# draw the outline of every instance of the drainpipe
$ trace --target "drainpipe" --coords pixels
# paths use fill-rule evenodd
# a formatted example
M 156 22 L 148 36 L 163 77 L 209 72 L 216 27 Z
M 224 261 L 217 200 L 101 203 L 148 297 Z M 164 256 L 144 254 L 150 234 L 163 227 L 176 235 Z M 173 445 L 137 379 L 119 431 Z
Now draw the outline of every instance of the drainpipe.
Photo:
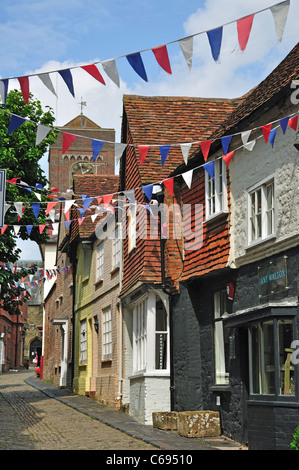
M 76 287 L 76 262 L 72 262 L 73 270 L 73 285 L 72 306 L 72 316 L 71 320 L 72 326 L 72 342 L 71 361 L 71 386 L 73 390 L 74 370 L 74 359 L 75 339 L 75 307 Z
M 123 367 L 123 354 L 122 350 L 123 346 L 123 311 L 122 300 L 123 299 L 119 298 L 119 365 L 118 388 L 118 393 L 117 400 L 122 400 L 123 394 L 123 375 L 122 371 Z M 121 245 L 120 251 L 120 255 L 119 278 L 119 292 L 121 292 L 122 288 L 123 261 L 123 225 L 122 222 L 119 226 L 119 230 L 118 234 L 121 240 L 120 247 Z M 123 218 L 122 221 L 123 223 Z

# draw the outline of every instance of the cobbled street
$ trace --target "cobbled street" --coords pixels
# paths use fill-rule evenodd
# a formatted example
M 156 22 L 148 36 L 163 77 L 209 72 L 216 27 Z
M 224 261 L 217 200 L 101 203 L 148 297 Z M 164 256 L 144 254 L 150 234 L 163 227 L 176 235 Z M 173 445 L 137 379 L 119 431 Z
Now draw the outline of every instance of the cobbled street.
M 43 393 L 28 385 L 23 381 L 35 372 L 27 371 L 15 372 L 11 371 L 0 375 L 0 450 L 137 450 L 151 450 L 156 448 L 151 445 L 127 435 L 126 434 L 73 409 L 57 400 L 50 398 Z

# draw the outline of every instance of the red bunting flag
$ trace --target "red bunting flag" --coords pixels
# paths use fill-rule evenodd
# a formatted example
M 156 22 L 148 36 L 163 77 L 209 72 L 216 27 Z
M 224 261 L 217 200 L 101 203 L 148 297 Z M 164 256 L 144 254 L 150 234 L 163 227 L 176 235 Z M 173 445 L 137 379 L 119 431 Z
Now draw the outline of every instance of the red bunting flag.
M 76 135 L 63 132 L 63 150 L 62 148 L 63 153 L 66 153 L 68 149 L 74 141 L 76 139 Z
M 87 72 L 97 80 L 104 85 L 106 84 L 101 74 L 95 64 L 90 64 L 92 65 L 81 66 L 81 68 L 85 70 Z
M 289 119 L 288 124 L 288 126 L 292 128 L 295 132 L 296 131 L 298 123 L 298 115 L 294 116 L 293 118 Z
M 109 194 L 111 195 L 107 195 L 103 196 L 104 209 L 108 208 L 107 207 L 110 203 L 113 197 L 113 194 Z
M 153 52 L 157 61 L 159 64 L 167 73 L 172 74 L 171 68 L 169 60 L 168 53 L 166 45 L 164 45 L 152 49 Z
M 223 155 L 223 158 L 227 166 L 227 168 L 228 168 L 231 161 L 233 157 L 234 153 L 234 151 L 231 152 L 225 155 Z
M 247 45 L 247 44 L 252 26 L 254 15 L 251 15 L 244 18 L 239 19 L 237 22 L 238 39 L 241 50 L 244 51 Z
M 4 225 L 2 229 L 1 227 L 1 234 L 2 236 L 5 231 L 7 227 L 7 225 Z
M 46 215 L 50 214 L 49 213 L 57 203 L 58 202 L 50 202 L 48 203 L 47 204 Z
M 173 178 L 168 178 L 170 179 L 163 180 L 163 183 L 164 185 L 172 196 L 174 195 L 174 182 Z
M 46 225 L 39 225 L 39 232 L 41 235 L 44 229 L 45 229 Z
M 201 142 L 201 148 L 204 158 L 205 162 L 207 159 L 209 151 L 212 141 L 213 140 L 209 140 Z
M 267 143 L 270 133 L 272 124 L 271 123 L 263 126 L 262 127 L 263 133 L 266 144 Z
M 29 78 L 26 76 L 22 77 L 19 77 L 18 80 L 20 84 L 21 89 L 23 97 L 26 103 L 28 104 L 29 100 Z
M 139 152 L 140 158 L 139 158 L 141 166 L 143 164 L 147 155 L 149 149 L 149 145 L 138 145 Z

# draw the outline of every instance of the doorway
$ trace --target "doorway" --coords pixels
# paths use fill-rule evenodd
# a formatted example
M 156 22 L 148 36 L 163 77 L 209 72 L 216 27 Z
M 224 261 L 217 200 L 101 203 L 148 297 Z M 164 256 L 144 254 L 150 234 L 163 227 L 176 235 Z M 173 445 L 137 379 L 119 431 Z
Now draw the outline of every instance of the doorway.
M 37 338 L 35 338 L 30 344 L 30 356 L 29 361 L 30 359 L 30 364 L 33 364 L 34 359 L 37 355 L 37 363 L 35 364 L 38 368 L 40 365 L 40 359 L 42 352 L 42 343 L 41 339 Z

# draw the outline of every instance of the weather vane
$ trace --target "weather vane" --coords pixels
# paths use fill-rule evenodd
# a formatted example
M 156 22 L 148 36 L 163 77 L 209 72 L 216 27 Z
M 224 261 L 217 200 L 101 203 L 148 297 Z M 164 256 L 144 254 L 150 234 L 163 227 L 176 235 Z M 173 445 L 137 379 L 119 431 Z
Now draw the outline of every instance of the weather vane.
M 83 115 L 83 107 L 86 107 L 87 105 L 86 101 L 83 101 L 83 99 L 81 96 L 81 102 L 79 103 L 81 107 L 81 115 Z

